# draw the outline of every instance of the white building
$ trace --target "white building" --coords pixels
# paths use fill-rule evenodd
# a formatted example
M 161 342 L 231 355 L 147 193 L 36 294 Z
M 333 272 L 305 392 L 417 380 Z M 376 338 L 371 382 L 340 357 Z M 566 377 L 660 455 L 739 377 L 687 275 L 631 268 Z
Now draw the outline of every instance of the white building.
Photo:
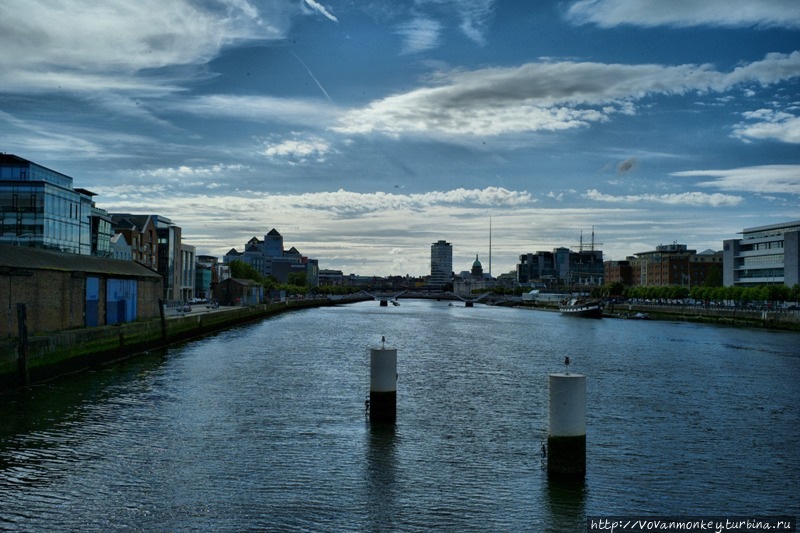
M 723 255 L 723 281 L 725 286 L 749 286 L 783 284 L 791 287 L 800 282 L 800 220 L 784 223 L 743 229 L 741 239 L 724 240 Z

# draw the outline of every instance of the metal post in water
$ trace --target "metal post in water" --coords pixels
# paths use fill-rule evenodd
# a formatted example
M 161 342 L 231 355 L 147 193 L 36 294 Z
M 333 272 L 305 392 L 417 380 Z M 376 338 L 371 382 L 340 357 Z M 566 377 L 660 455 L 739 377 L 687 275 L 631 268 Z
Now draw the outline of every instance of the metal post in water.
M 163 299 L 159 298 L 158 302 L 160 314 L 160 322 L 161 326 L 162 340 L 166 342 L 167 336 L 167 332 L 165 312 L 165 303 Z
M 26 304 L 22 303 L 17 303 L 17 314 L 19 341 L 18 346 L 18 356 L 19 378 L 21 383 L 26 387 L 30 385 L 29 358 L 28 332 L 27 321 Z
M 392 348 L 386 348 L 384 336 L 381 348 L 370 348 L 370 383 L 369 416 L 370 422 L 395 424 L 396 419 L 396 393 L 397 371 L 397 350 Z
M 581 481 L 585 478 L 586 468 L 586 376 L 578 374 L 554 373 L 549 375 L 549 421 L 547 451 L 547 463 L 548 477 L 553 479 Z M 565 365 L 569 364 L 569 358 L 565 358 Z

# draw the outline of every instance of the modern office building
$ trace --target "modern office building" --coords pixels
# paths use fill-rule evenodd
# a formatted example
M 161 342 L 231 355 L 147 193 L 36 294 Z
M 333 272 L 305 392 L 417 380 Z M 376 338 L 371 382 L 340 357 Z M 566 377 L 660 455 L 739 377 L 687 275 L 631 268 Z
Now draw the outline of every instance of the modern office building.
M 523 285 L 542 283 L 551 288 L 555 288 L 560 285 L 603 285 L 604 276 L 603 255 L 601 250 L 586 250 L 572 251 L 568 248 L 561 247 L 555 249 L 551 252 L 542 251 L 520 255 L 517 267 L 517 282 Z
M 452 245 L 444 240 L 440 240 L 431 245 L 431 269 L 430 286 L 437 288 L 442 288 L 451 283 L 453 279 Z
M 197 255 L 195 261 L 195 298 L 214 299 L 214 290 L 220 280 L 219 273 L 219 268 L 220 264 L 217 257 L 208 255 Z
M 87 190 L 73 187 L 73 178 L 12 154 L 0 154 L 0 243 L 54 250 L 85 255 L 110 257 L 112 232 L 109 216 L 104 210 L 97 208 L 93 200 L 94 193 Z
M 301 274 L 305 276 L 307 286 L 319 286 L 319 272 L 318 261 L 304 256 L 294 247 L 288 250 L 284 249 L 283 236 L 274 228 L 265 235 L 263 241 L 254 236 L 245 244 L 244 253 L 232 248 L 223 258 L 224 263 L 229 263 L 233 261 L 241 261 L 251 266 L 264 276 L 271 276 L 281 283 L 288 283 L 290 274 Z
M 791 287 L 800 283 L 800 220 L 776 224 L 743 229 L 741 239 L 725 240 L 723 244 L 724 267 L 723 272 L 723 282 L 725 286 L 749 286 L 783 284 Z

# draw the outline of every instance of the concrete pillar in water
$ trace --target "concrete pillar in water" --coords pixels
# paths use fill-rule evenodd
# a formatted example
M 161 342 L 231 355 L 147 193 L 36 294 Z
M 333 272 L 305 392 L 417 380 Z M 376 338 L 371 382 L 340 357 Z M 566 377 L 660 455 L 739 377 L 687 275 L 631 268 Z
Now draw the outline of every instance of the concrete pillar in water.
M 586 377 L 579 374 L 557 373 L 549 375 L 549 421 L 547 455 L 548 476 L 554 479 L 575 480 L 584 480 L 586 471 Z
M 369 417 L 371 422 L 396 423 L 396 393 L 397 371 L 397 349 L 383 347 L 370 349 L 370 394 Z

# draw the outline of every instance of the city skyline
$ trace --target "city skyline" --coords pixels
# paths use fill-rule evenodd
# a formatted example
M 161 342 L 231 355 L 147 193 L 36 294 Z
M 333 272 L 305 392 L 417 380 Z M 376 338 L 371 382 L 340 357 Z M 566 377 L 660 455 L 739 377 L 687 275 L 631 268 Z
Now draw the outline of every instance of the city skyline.
M 515 269 L 519 255 L 563 247 L 575 249 L 594 232 L 606 259 L 615 260 L 676 241 L 698 250 L 717 249 L 744 229 L 800 219 L 800 4 L 791 0 L 711 0 L 676 4 L 652 0 L 590 0 L 544 3 L 479 0 L 352 3 L 335 1 L 175 0 L 168 10 L 156 0 L 133 3 L 66 0 L 57 4 L 12 0 L 0 8 L 0 149 L 73 177 L 75 186 L 95 192 L 97 206 L 112 212 L 156 213 L 172 219 L 198 254 L 222 255 L 275 228 L 304 255 L 319 260 L 320 268 L 367 275 L 429 275 L 431 244 L 443 239 L 453 244 L 453 270 L 468 270 L 477 253 L 488 267 L 491 218 L 493 276 Z

